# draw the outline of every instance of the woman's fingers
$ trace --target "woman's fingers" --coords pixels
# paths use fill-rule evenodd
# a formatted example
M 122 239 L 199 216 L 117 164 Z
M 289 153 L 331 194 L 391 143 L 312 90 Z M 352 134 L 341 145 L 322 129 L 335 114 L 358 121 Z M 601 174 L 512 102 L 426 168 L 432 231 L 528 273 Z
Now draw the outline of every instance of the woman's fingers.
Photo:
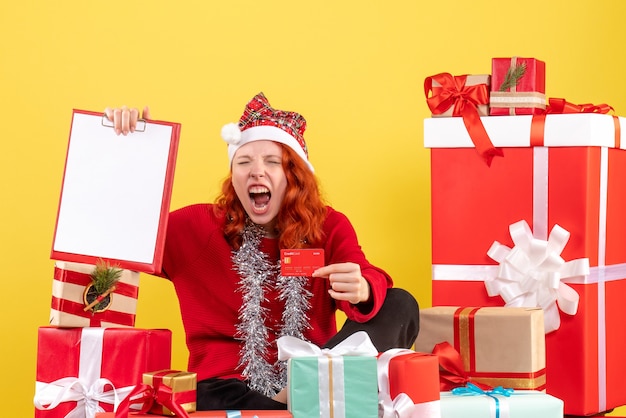
M 121 110 L 121 130 L 123 135 L 127 135 L 131 130 L 130 123 L 131 115 L 130 109 L 129 109 L 125 106 L 123 106 Z
M 104 113 L 108 120 L 113 121 L 113 109 L 112 109 L 108 107 L 106 109 L 105 107 Z
M 134 108 L 131 108 L 129 112 L 129 119 L 130 117 L 129 124 L 129 128 L 130 132 L 135 132 L 136 127 L 137 125 L 137 121 L 139 118 L 139 113 L 138 109 Z
M 113 128 L 117 136 L 121 134 L 126 135 L 130 133 L 135 132 L 140 116 L 139 110 L 136 108 L 129 108 L 126 106 L 121 106 L 123 107 L 113 109 L 108 107 L 104 111 L 105 116 L 113 123 Z M 150 112 L 148 106 L 145 106 L 143 112 L 143 119 L 150 119 Z
M 112 119 L 114 126 L 114 130 L 117 135 L 120 135 L 122 132 L 122 126 L 121 128 L 122 122 L 122 109 L 118 108 L 117 108 L 113 110 L 113 119 Z

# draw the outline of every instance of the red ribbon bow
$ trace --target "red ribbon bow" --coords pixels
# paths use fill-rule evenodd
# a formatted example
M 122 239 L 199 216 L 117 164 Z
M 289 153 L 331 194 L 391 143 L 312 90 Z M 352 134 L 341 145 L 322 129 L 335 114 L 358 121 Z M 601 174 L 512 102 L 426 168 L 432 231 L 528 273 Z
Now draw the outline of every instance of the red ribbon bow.
M 479 155 L 485 160 L 489 167 L 494 156 L 503 156 L 502 150 L 495 148 L 490 139 L 482 123 L 477 109 L 478 105 L 489 103 L 489 93 L 487 84 L 480 84 L 472 86 L 466 86 L 467 75 L 453 76 L 447 72 L 425 78 L 424 89 L 428 105 L 433 115 L 440 115 L 453 106 L 452 116 L 461 116 Z M 433 86 L 433 81 L 438 82 L 440 86 Z
M 187 411 L 181 405 L 183 402 L 176 398 L 178 394 L 173 392 L 171 388 L 162 384 L 155 389 L 151 385 L 141 384 L 136 386 L 126 398 L 119 405 L 115 413 L 115 418 L 127 418 L 129 413 L 130 406 L 136 404 L 142 405 L 138 412 L 142 413 L 147 413 L 155 403 L 156 403 L 168 409 L 178 417 L 189 418 Z
M 464 386 L 471 381 L 475 385 L 484 390 L 489 390 L 493 387 L 482 383 L 472 381 L 463 366 L 463 362 L 460 354 L 452 345 L 445 341 L 435 345 L 432 353 L 438 357 L 440 368 L 440 391 L 450 391 L 454 388 Z

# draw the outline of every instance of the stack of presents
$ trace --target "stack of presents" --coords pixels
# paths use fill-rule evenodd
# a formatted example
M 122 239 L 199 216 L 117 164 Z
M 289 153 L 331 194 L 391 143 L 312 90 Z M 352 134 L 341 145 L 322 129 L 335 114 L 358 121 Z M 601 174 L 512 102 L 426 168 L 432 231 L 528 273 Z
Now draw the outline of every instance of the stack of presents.
M 619 189 L 626 177 L 626 153 L 622 149 L 620 128 L 624 121 L 608 105 L 574 104 L 562 99 L 545 98 L 545 62 L 532 58 L 493 58 L 491 74 L 459 76 L 443 73 L 425 79 L 426 101 L 433 115 L 424 122 L 424 141 L 431 154 L 432 226 L 432 307 L 421 309 L 420 333 L 413 349 L 394 348 L 380 354 L 365 333 L 357 333 L 330 351 L 288 336 L 278 340 L 279 357 L 288 364 L 288 411 L 195 411 L 195 373 L 171 369 L 171 331 L 134 328 L 139 272 L 58 260 L 55 267 L 50 325 L 39 329 L 35 402 L 37 418 L 66 417 L 143 417 L 152 414 L 198 417 L 223 417 L 466 418 L 552 418 L 601 415 L 626 403 L 626 396 L 622 376 L 626 376 L 626 331 L 620 323 L 626 312 L 622 297 L 626 292 L 626 194 Z M 116 284 L 98 292 L 90 291 L 98 271 L 104 268 L 118 272 Z

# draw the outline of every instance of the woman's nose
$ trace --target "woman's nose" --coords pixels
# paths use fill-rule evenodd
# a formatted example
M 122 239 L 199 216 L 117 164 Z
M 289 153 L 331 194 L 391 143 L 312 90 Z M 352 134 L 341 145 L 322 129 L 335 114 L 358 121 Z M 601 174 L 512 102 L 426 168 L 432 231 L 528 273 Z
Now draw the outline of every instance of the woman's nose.
M 259 177 L 264 175 L 264 169 L 263 165 L 261 161 L 256 160 L 252 162 L 250 174 L 253 177 Z

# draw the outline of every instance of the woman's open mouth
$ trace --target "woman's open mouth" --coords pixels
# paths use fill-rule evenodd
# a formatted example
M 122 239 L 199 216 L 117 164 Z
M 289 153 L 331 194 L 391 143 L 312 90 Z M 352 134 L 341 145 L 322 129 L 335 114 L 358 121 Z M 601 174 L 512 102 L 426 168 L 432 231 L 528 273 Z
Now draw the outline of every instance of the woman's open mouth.
M 261 186 L 254 186 L 249 189 L 249 194 L 252 206 L 256 211 L 263 211 L 267 207 L 269 202 L 271 198 L 271 194 L 268 188 Z

